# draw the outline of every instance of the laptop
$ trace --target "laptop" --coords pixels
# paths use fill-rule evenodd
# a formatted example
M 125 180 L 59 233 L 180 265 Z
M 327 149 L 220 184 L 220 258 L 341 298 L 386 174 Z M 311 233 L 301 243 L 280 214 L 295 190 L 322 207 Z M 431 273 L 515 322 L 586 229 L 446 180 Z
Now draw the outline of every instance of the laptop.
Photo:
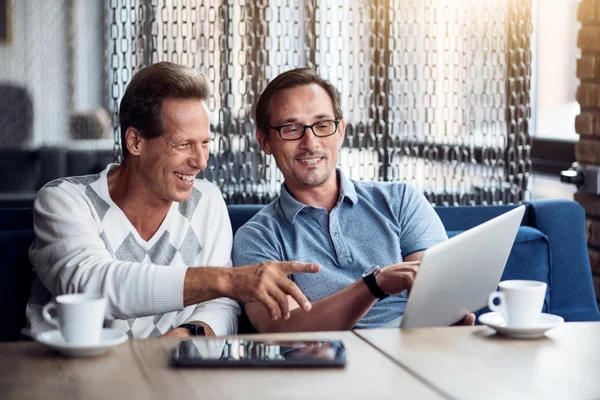
M 501 278 L 525 211 L 525 206 L 522 205 L 426 250 L 423 255 L 419 271 L 410 292 L 403 316 L 400 322 L 400 328 L 407 328 L 441 326 L 449 326 L 459 321 L 468 313 L 477 311 L 487 306 L 490 293 L 496 290 Z

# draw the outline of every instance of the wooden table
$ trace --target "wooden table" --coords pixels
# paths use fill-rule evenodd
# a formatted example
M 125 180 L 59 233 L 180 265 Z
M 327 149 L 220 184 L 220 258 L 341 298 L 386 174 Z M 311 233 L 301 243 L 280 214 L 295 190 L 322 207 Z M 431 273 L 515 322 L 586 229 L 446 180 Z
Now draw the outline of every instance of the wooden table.
M 396 399 L 401 398 L 430 399 L 516 399 L 521 398 L 600 399 L 600 322 L 592 323 L 566 323 L 548 332 L 544 338 L 529 340 L 510 339 L 495 334 L 493 330 L 481 326 L 447 328 L 358 330 L 354 332 L 341 332 L 261 335 L 259 339 L 339 339 L 345 342 L 349 359 L 345 369 L 178 369 L 170 365 L 170 354 L 179 341 L 173 338 L 131 340 L 100 357 L 75 359 L 63 357 L 34 342 L 0 343 L 0 399 L 42 398 L 47 399 L 168 399 Z
M 352 332 L 331 332 L 324 333 L 261 335 L 261 339 L 340 339 L 344 341 L 349 359 L 346 367 L 342 369 L 178 369 L 170 365 L 171 352 L 176 346 L 179 340 L 170 338 L 132 340 L 112 349 L 108 354 L 93 358 L 66 358 L 50 351 L 38 343 L 26 342 L 0 343 L 0 399 L 23 399 L 36 398 L 65 400 L 70 399 L 241 399 L 385 399 L 412 398 L 416 399 L 438 399 L 443 398 L 438 392 L 410 374 L 393 361 Z
M 520 398 L 563 399 L 600 399 L 600 322 L 584 323 L 566 323 L 546 333 L 543 339 L 512 339 L 497 335 L 492 329 L 482 326 L 445 328 L 360 330 L 355 332 L 395 360 L 404 368 L 449 397 L 459 399 L 516 399 Z

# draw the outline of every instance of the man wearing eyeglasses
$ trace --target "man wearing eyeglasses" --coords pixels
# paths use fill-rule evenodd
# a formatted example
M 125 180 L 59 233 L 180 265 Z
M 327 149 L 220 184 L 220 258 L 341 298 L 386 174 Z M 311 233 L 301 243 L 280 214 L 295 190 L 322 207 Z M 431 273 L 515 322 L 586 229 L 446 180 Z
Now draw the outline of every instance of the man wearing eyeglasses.
M 340 330 L 398 325 L 424 250 L 448 238 L 438 216 L 422 194 L 412 187 L 402 183 L 354 182 L 336 168 L 339 150 L 344 140 L 345 128 L 339 93 L 332 84 L 320 77 L 312 69 L 300 68 L 283 73 L 270 82 L 260 97 L 256 108 L 257 140 L 266 154 L 273 156 L 284 177 L 280 197 L 263 209 L 236 233 L 233 256 L 234 266 L 270 260 L 294 260 L 319 263 L 323 268 L 318 274 L 304 275 L 296 274 L 291 277 L 313 304 L 312 313 L 303 315 L 294 301 L 290 298 L 291 318 L 284 320 L 272 320 L 261 304 L 247 304 L 245 309 L 252 324 L 259 332 L 292 331 Z M 461 323 L 473 325 L 474 315 L 469 313 Z

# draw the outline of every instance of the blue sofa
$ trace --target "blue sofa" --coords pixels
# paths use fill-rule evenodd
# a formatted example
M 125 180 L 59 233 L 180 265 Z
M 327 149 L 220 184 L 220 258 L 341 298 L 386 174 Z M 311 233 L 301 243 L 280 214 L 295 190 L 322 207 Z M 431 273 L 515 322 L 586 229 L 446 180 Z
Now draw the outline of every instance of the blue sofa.
M 543 311 L 562 316 L 567 321 L 600 321 L 600 316 L 594 290 L 586 242 L 584 210 L 576 202 L 565 200 L 537 200 L 526 203 L 527 208 L 501 280 L 528 279 L 543 281 L 549 285 Z M 515 207 L 509 206 L 485 206 L 439 207 L 435 208 L 445 227 L 449 238 L 495 217 Z M 228 208 L 234 233 L 257 212 L 261 209 L 264 205 L 230 205 Z M 487 307 L 476 314 L 489 311 Z
M 562 200 L 540 200 L 527 203 L 527 209 L 505 270 L 502 279 L 533 279 L 547 282 L 549 288 L 543 311 L 563 316 L 566 321 L 579 321 L 600 320 L 600 316 L 593 287 L 586 244 L 584 211 L 576 202 Z M 0 341 L 18 340 L 19 332 L 25 321 L 24 309 L 34 274 L 28 259 L 28 249 L 34 238 L 31 209 L 0 209 L 0 309 L 3 315 L 3 322 L 0 329 Z M 450 237 L 505 212 L 515 206 L 476 206 L 472 207 L 440 207 L 436 209 Z M 228 208 L 234 232 L 264 206 L 261 205 L 230 205 Z M 241 325 L 243 330 L 248 331 L 247 321 L 242 320 Z

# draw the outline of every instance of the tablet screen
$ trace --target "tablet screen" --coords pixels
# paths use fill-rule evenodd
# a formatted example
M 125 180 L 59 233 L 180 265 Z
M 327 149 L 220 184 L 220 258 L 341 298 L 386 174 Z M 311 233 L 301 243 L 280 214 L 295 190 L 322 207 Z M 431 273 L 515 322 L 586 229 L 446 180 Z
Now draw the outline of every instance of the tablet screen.
M 299 367 L 340 367 L 346 364 L 346 353 L 343 343 L 338 340 L 286 341 L 231 339 L 197 339 L 187 339 L 180 342 L 173 354 L 174 364 L 180 366 L 217 367 L 242 367 L 247 366 L 284 367 L 288 366 Z

